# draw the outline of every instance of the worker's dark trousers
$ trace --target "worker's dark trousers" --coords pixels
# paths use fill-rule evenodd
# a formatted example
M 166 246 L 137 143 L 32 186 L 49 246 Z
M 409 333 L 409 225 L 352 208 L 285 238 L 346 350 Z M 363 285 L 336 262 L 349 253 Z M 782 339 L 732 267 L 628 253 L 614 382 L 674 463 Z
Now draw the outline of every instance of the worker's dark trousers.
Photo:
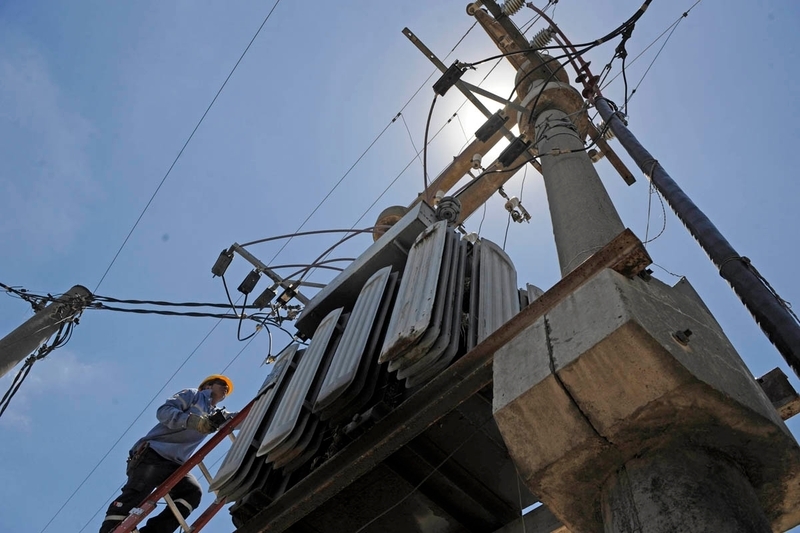
M 126 517 L 131 509 L 141 504 L 148 495 L 171 475 L 180 465 L 164 458 L 151 449 L 147 449 L 139 464 L 129 472 L 127 483 L 123 486 L 121 494 L 109 507 L 99 533 L 108 533 L 114 530 Z M 188 516 L 191 511 L 199 505 L 203 491 L 193 475 L 187 474 L 169 493 L 184 517 Z M 139 528 L 140 533 L 171 533 L 177 529 L 179 524 L 169 507 L 165 507 L 161 513 L 149 519 L 144 527 Z

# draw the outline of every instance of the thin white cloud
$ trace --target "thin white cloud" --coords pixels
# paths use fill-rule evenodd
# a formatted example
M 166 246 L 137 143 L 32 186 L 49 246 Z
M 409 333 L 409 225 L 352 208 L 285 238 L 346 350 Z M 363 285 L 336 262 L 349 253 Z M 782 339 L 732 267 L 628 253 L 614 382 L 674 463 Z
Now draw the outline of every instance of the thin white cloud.
M 79 356 L 64 347 L 53 352 L 45 359 L 34 364 L 33 368 L 11 401 L 10 405 L 0 419 L 0 426 L 22 431 L 30 431 L 35 423 L 34 419 L 42 402 L 47 403 L 55 397 L 80 401 L 89 398 L 109 398 L 119 380 L 114 378 L 116 371 L 114 364 L 109 362 L 89 363 L 82 361 Z M 19 365 L 0 380 L 0 391 L 5 394 L 22 365 Z
M 92 181 L 86 147 L 92 132 L 91 124 L 67 106 L 61 91 L 51 75 L 47 62 L 35 45 L 17 31 L 0 23 L 0 191 L 0 212 L 0 242 L 23 244 L 36 250 L 64 249 L 82 223 L 81 209 L 92 195 Z

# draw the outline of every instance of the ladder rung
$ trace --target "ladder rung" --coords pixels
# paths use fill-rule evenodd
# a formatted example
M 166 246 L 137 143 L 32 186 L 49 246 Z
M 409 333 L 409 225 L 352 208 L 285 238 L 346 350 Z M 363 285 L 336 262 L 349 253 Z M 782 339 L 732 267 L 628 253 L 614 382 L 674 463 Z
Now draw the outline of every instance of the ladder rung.
M 205 478 L 209 484 L 213 482 L 213 478 L 210 472 L 207 468 L 202 461 L 198 463 L 198 466 L 202 473 Z
M 190 533 L 190 528 L 183 516 L 178 509 L 176 505 L 170 495 L 166 494 L 164 497 L 164 499 L 172 511 L 179 523 L 184 532 Z

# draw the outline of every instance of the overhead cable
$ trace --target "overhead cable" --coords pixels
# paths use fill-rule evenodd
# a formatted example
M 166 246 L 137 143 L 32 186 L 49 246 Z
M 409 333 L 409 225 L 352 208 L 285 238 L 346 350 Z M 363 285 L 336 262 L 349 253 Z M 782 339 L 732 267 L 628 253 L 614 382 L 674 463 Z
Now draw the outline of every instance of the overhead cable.
M 355 161 L 342 176 L 325 196 L 297 228 L 295 232 L 299 232 L 339 186 L 342 182 L 384 134 L 391 124 L 395 123 L 397 119 L 411 102 L 424 87 L 437 71 L 435 68 L 434 70 L 403 105 L 398 112 Z M 465 33 L 457 42 L 445 58 L 449 57 L 461 43 L 477 24 L 476 20 Z M 272 263 L 291 241 L 290 237 L 275 254 L 270 261 Z
M 167 179 L 183 153 L 228 82 L 237 68 L 280 2 L 280 0 L 277 0 L 268 13 L 233 67 L 185 142 L 138 217 L 125 238 L 98 282 L 93 292 L 96 292 L 115 263 L 120 254 L 138 225 Z

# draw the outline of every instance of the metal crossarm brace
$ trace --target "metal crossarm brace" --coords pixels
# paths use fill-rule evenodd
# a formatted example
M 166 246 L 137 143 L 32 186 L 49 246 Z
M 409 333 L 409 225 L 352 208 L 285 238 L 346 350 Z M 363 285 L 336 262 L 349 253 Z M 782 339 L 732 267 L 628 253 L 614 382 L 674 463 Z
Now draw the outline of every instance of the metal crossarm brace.
M 275 282 L 286 289 L 292 289 L 295 293 L 295 298 L 304 305 L 308 303 L 309 299 L 300 293 L 298 288 L 292 288 L 292 283 L 288 280 L 282 278 L 261 261 L 236 242 L 230 247 L 233 250 L 258 269 L 263 272 Z
M 459 80 L 455 85 L 476 108 L 488 118 L 492 116 L 492 112 L 472 93 L 474 92 L 493 100 L 503 104 L 508 107 L 524 112 L 527 110 L 518 104 L 510 101 L 474 85 Z M 445 72 L 448 68 L 409 28 L 404 28 L 403 33 L 440 71 Z M 504 125 L 501 129 L 508 140 L 516 139 L 514 134 L 507 128 Z M 533 161 L 533 166 L 541 173 L 541 169 L 537 162 Z M 530 153 L 531 157 L 535 154 Z

